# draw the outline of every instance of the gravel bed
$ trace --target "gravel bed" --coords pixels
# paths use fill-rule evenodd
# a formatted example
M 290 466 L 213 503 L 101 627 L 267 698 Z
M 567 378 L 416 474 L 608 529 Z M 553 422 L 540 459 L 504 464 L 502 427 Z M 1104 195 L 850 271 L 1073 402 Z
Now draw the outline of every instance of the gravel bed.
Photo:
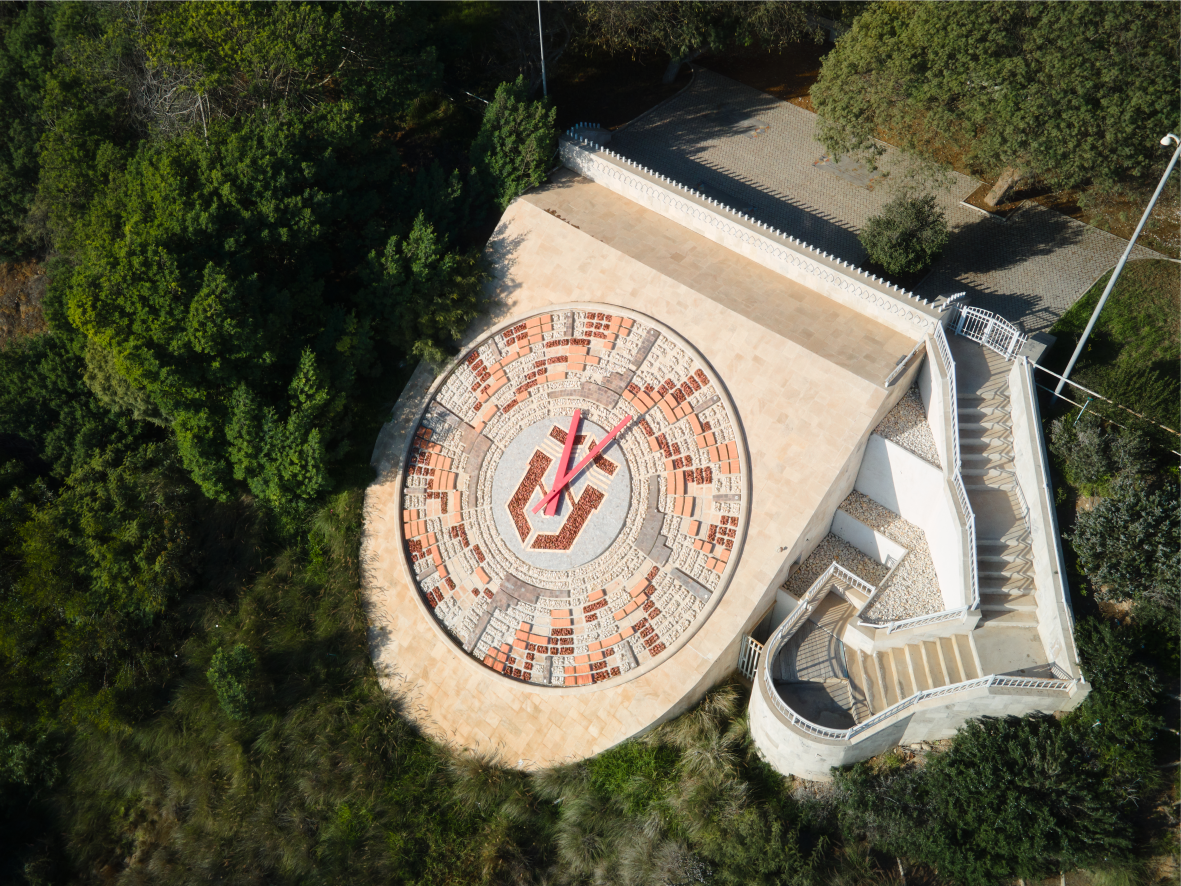
M 796 569 L 781 587 L 797 598 L 801 598 L 820 574 L 835 560 L 842 566 L 875 588 L 889 572 L 885 566 L 872 559 L 842 539 L 830 533 L 817 546 L 814 550 Z
M 923 530 L 855 490 L 841 505 L 840 509 L 891 539 L 908 548 L 909 552 L 860 616 L 866 621 L 882 623 L 941 612 L 944 607 L 937 576 Z
M 941 468 L 939 455 L 932 432 L 928 423 L 917 384 L 909 390 L 886 416 L 873 432 L 899 445 L 936 467 Z

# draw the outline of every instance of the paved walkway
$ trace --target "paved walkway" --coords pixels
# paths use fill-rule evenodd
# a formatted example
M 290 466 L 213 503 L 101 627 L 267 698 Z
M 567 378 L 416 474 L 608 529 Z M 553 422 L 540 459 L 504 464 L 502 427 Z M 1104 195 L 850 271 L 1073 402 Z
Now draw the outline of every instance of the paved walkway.
M 699 68 L 690 87 L 614 135 L 611 146 L 617 152 L 847 261 L 860 262 L 865 254 L 856 236 L 862 225 L 892 197 L 895 182 L 907 171 L 900 151 L 889 149 L 880 166 L 892 174 L 891 183 L 845 160 L 839 167 L 821 161 L 825 151 L 815 139 L 815 114 L 712 72 Z M 1000 313 L 1031 332 L 1047 329 L 1095 280 L 1115 264 L 1127 242 L 1031 202 L 1003 223 L 960 203 L 980 185 L 979 180 L 953 173 L 950 186 L 936 194 L 954 232 L 944 256 L 916 290 L 924 298 L 968 290 L 973 304 Z M 1137 247 L 1132 258 L 1158 257 L 1153 251 Z

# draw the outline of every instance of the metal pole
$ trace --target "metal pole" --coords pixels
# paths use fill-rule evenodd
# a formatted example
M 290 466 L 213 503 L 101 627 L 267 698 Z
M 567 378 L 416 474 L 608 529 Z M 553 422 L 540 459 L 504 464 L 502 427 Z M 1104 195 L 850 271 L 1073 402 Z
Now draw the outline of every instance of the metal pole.
M 541 6 L 541 0 L 538 0 L 537 5 L 538 9 L 539 31 L 539 36 L 541 60 L 541 69 L 543 85 L 543 96 L 548 97 L 546 78 L 544 55 L 544 34 L 542 25 Z
M 1178 144 L 1178 148 L 1175 152 L 1156 190 L 1144 212 L 1101 297 L 1063 374 L 1062 379 L 1054 390 L 1055 400 L 1059 397 L 1063 388 L 1083 349 L 1105 303 L 1113 289 L 1120 274 L 1169 177 L 1181 156 L 1181 139 L 1171 133 L 1160 141 L 1166 146 L 1171 141 Z

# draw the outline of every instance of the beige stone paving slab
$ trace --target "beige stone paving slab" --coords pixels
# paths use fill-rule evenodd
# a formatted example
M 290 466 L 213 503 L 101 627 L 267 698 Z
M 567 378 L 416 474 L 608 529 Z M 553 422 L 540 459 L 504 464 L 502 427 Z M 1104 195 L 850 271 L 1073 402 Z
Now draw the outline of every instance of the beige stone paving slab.
M 912 349 L 914 341 L 804 286 L 744 258 L 718 244 L 566 170 L 556 173 L 552 183 L 522 198 L 606 244 L 754 322 L 873 382 L 880 382 L 888 376 L 898 360 Z
M 819 542 L 837 505 L 851 489 L 867 436 L 909 384 L 882 389 L 880 382 L 910 345 L 902 336 L 804 290 L 793 296 L 809 310 L 781 308 L 792 282 L 776 277 L 777 290 L 758 265 L 712 252 L 684 231 L 682 250 L 726 272 L 679 279 L 671 251 L 676 241 L 665 220 L 590 183 L 562 189 L 566 209 L 587 223 L 577 228 L 545 211 L 532 197 L 516 201 L 506 212 L 488 249 L 495 273 L 486 316 L 467 332 L 469 343 L 508 318 L 554 305 L 581 302 L 622 305 L 666 323 L 699 349 L 726 386 L 734 402 L 750 456 L 751 522 L 730 584 L 695 634 L 660 666 L 631 679 L 574 689 L 532 687 L 500 676 L 461 652 L 432 617 L 409 579 L 399 534 L 399 478 L 407 442 L 434 374 L 427 367 L 417 370 L 376 444 L 373 461 L 380 474 L 366 494 L 362 560 L 373 657 L 384 685 L 402 697 L 408 715 L 439 740 L 495 752 L 511 765 L 540 766 L 592 755 L 683 711 L 735 665 L 739 637 L 761 617 L 790 562 Z M 595 236 L 610 216 L 628 224 L 631 251 Z M 764 314 L 754 314 L 745 305 L 776 299 Z M 854 356 L 841 353 L 852 346 L 867 349 Z

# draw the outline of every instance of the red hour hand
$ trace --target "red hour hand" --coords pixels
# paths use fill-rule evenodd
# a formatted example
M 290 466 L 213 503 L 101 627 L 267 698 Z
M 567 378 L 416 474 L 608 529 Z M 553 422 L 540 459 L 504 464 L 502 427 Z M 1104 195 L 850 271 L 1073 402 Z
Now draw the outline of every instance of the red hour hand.
M 555 488 L 559 488 L 564 478 L 575 443 L 576 435 L 581 416 L 581 409 L 576 409 L 573 415 L 560 458 L 555 471 Z M 560 502 L 560 496 L 548 500 L 544 513 L 548 516 L 555 516 Z
M 599 454 L 631 420 L 631 416 L 625 416 L 615 427 L 582 461 L 566 474 L 560 478 L 556 478 L 553 489 L 533 508 L 533 513 L 537 513 L 541 508 L 560 495 L 565 486 L 599 455 Z

